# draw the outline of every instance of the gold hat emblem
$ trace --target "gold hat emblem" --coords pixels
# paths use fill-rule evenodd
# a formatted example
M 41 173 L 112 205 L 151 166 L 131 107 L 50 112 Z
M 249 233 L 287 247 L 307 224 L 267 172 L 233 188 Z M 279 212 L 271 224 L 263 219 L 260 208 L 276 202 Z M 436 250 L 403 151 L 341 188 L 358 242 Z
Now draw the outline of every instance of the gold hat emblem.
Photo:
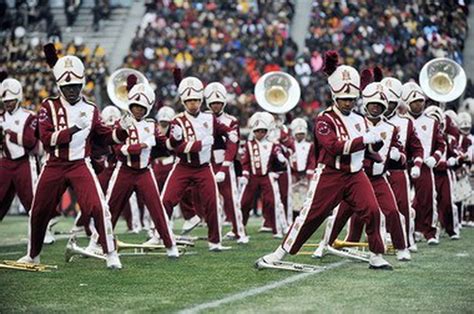
M 351 80 L 350 73 L 349 71 L 345 70 L 342 73 L 342 80 L 347 81 L 347 80 Z
M 66 60 L 65 58 L 65 63 L 64 67 L 67 68 L 72 68 L 73 66 L 73 64 L 72 59 L 67 58 Z

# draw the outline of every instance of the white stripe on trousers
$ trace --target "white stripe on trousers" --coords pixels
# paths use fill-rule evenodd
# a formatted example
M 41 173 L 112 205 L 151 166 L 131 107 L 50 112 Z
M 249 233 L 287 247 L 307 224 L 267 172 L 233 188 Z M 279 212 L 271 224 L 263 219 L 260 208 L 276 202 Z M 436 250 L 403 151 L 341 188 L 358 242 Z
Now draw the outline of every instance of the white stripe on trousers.
M 174 234 L 170 226 L 170 221 L 169 223 L 168 215 L 163 204 L 159 191 L 158 185 L 154 173 L 150 167 L 148 167 L 149 172 L 152 178 L 153 184 L 154 182 L 154 187 L 159 199 L 158 200 L 160 203 L 162 212 L 165 219 L 167 230 L 168 233 L 171 239 L 172 245 L 174 246 L 176 245 L 175 238 Z
M 89 172 L 93 179 L 94 185 L 100 201 L 101 211 L 103 222 L 103 226 L 105 234 L 106 240 L 107 249 L 107 253 L 109 253 L 116 250 L 115 245 L 113 230 L 111 219 L 111 215 L 106 202 L 106 200 L 99 182 L 88 157 L 84 159 L 87 168 Z
M 302 227 L 305 223 L 315 196 L 315 193 L 325 166 L 324 164 L 318 164 L 315 170 L 313 178 L 311 181 L 307 196 L 302 209 L 299 216 L 297 216 L 287 235 L 286 239 L 283 244 L 283 248 L 286 252 L 290 252 L 297 238 Z M 294 225 L 299 225 L 300 227 L 297 231 Z
M 223 209 L 222 208 L 220 205 L 219 192 L 219 191 L 217 183 L 215 179 L 215 174 L 212 168 L 211 164 L 208 164 L 209 169 L 212 177 L 211 178 L 214 184 L 215 189 L 216 201 L 216 210 L 218 227 L 219 239 L 219 243 L 221 242 L 222 238 L 222 229 L 221 212 L 218 211 Z
M 397 206 L 397 211 L 399 216 L 400 222 L 402 228 L 404 241 L 405 243 L 405 247 L 407 248 L 408 246 L 406 234 L 405 219 L 405 217 L 403 216 L 398 208 L 397 204 L 397 200 L 392 189 L 390 184 L 387 179 L 387 175 L 385 174 L 384 173 L 383 178 L 389 189 L 391 194 L 393 203 Z M 393 237 L 392 240 L 393 242 Z
M 229 176 L 229 180 L 231 188 L 232 201 L 234 210 L 234 215 L 237 227 L 238 237 L 244 236 L 246 235 L 244 226 L 242 221 L 243 217 L 241 209 L 240 204 L 238 201 L 239 196 L 237 186 L 237 182 L 235 174 L 234 166 L 232 163 L 228 168 Z
M 36 256 L 31 256 L 31 239 L 32 235 L 31 230 L 31 219 L 33 208 L 33 206 L 35 202 L 36 192 L 41 178 L 45 170 L 47 163 L 48 162 L 45 162 L 42 167 L 40 173 L 36 182 L 35 183 L 33 190 L 33 197 L 31 207 L 29 212 L 28 227 L 28 238 L 27 251 L 29 256 L 33 258 Z M 49 212 L 48 215 L 50 214 Z

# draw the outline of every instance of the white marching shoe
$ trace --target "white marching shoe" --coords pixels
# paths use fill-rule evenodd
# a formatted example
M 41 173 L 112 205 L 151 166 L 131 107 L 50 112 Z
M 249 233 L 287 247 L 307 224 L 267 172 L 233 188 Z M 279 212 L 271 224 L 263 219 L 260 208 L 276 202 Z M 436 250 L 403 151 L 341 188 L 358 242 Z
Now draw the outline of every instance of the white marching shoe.
M 163 244 L 161 239 L 159 238 L 158 233 L 154 230 L 156 229 L 151 229 L 153 230 L 152 235 L 150 238 L 150 239 L 143 243 L 145 245 L 159 245 Z
M 109 253 L 108 253 L 106 257 L 106 264 L 108 269 L 117 270 L 122 269 L 122 265 L 118 256 L 117 251 L 113 251 Z
M 229 246 L 222 246 L 222 244 L 220 243 L 213 243 L 209 242 L 208 244 L 209 248 L 209 251 L 214 252 L 219 252 L 229 250 L 233 248 Z
M 325 253 L 327 246 L 324 242 L 325 241 L 321 241 L 316 249 L 312 255 L 312 258 L 320 259 L 321 258 L 325 255 Z
M 179 258 L 179 253 L 178 249 L 176 245 L 174 245 L 170 248 L 167 248 L 166 250 L 168 258 L 175 259 Z
M 414 244 L 410 246 L 409 245 L 408 249 L 411 253 L 415 253 L 418 252 L 417 244 Z
M 103 250 L 101 246 L 91 237 L 91 238 L 88 245 L 85 249 L 86 252 L 96 255 L 103 255 Z
M 369 267 L 370 269 L 393 270 L 393 268 L 390 264 L 390 263 L 385 260 L 381 254 L 370 253 L 369 263 Z
M 239 244 L 248 244 L 249 242 L 249 236 L 245 235 L 244 236 L 240 236 L 239 239 L 238 238 L 236 242 Z
M 58 223 L 58 219 L 56 218 L 54 218 L 50 220 L 47 227 L 44 239 L 43 238 L 43 243 L 49 245 L 54 243 L 55 242 L 55 238 L 52 231 L 52 227 Z
M 459 234 L 455 234 L 449 237 L 451 238 L 449 239 L 454 240 L 459 240 L 460 239 L 460 235 Z
M 260 269 L 263 268 L 272 268 L 272 265 L 273 267 L 275 263 L 281 262 L 281 260 L 285 257 L 287 253 L 285 252 L 281 246 L 279 246 L 275 251 L 260 258 L 255 262 L 255 266 Z
M 190 219 L 185 221 L 182 228 L 182 234 L 186 234 L 190 232 L 195 228 L 198 226 L 201 221 L 200 217 L 196 215 Z
M 25 263 L 36 264 L 40 264 L 40 257 L 39 255 L 35 256 L 37 257 L 31 258 L 28 254 L 24 256 L 17 260 L 18 263 Z
M 232 231 L 227 232 L 224 236 L 224 239 L 229 240 L 235 240 L 236 238 L 236 234 Z
M 411 259 L 411 255 L 409 249 L 405 249 L 403 250 L 398 250 L 396 254 L 398 260 L 401 261 L 410 261 Z
M 437 245 L 439 244 L 439 240 L 436 238 L 431 238 L 427 240 L 427 244 L 430 245 Z

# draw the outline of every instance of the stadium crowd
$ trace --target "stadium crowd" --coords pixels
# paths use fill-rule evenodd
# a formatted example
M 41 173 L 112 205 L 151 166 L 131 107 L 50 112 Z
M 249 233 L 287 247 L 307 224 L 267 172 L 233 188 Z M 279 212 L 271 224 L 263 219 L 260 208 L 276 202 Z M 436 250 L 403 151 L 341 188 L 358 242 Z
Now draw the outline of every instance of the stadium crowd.
M 171 104 L 175 101 L 176 89 L 171 70 L 176 66 L 183 69 L 184 75 L 198 73 L 203 82 L 220 81 L 226 86 L 230 95 L 230 102 L 238 105 L 230 107 L 231 113 L 239 116 L 245 121 L 257 109 L 253 99 L 253 87 L 258 78 L 265 72 L 278 69 L 292 69 L 295 63 L 296 45 L 291 41 L 289 30 L 293 12 L 293 1 L 282 0 L 278 1 L 197 1 L 186 1 L 148 1 L 146 13 L 130 48 L 130 52 L 124 61 L 124 66 L 135 68 L 142 72 L 158 87 L 157 96 L 166 104 Z
M 41 104 L 41 100 L 57 92 L 55 83 L 50 70 L 46 64 L 43 52 L 43 45 L 47 43 L 35 37 L 31 40 L 24 37 L 17 38 L 13 35 L 0 39 L 0 63 L 10 76 L 14 77 L 20 81 L 24 87 L 24 105 L 28 108 L 36 111 Z M 105 51 L 100 45 L 92 49 L 80 42 L 62 43 L 58 41 L 54 44 L 60 55 L 69 54 L 74 54 L 81 58 L 85 63 L 87 71 L 87 83 L 84 91 L 87 96 L 92 99 L 96 99 L 96 93 L 105 92 L 106 79 L 108 75 L 108 66 Z M 98 84 L 99 88 L 95 89 Z

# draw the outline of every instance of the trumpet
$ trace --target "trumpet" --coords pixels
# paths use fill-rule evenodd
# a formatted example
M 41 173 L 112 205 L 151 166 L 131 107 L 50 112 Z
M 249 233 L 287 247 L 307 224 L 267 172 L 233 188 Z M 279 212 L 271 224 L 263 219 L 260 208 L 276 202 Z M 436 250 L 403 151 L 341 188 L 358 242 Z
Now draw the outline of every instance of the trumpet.
M 77 243 L 75 235 L 74 235 L 70 237 L 66 246 L 65 256 L 65 260 L 67 263 L 72 261 L 73 260 L 75 256 L 90 257 L 102 260 L 106 260 L 106 259 L 105 255 L 101 255 L 87 251 L 87 250 L 79 246 Z
M 127 243 L 117 240 L 117 250 L 120 256 L 132 256 L 153 255 L 167 256 L 167 252 L 159 252 L 160 250 L 164 250 L 167 248 L 162 244 L 155 245 L 145 244 L 135 244 Z M 186 246 L 178 245 L 178 251 L 180 256 L 186 254 Z M 132 252 L 123 252 L 128 250 L 132 250 Z
M 3 263 L 0 263 L 0 268 L 24 271 L 37 272 L 51 272 L 51 270 L 56 270 L 59 268 L 55 265 L 38 264 L 28 263 L 23 263 L 10 260 L 4 260 Z

